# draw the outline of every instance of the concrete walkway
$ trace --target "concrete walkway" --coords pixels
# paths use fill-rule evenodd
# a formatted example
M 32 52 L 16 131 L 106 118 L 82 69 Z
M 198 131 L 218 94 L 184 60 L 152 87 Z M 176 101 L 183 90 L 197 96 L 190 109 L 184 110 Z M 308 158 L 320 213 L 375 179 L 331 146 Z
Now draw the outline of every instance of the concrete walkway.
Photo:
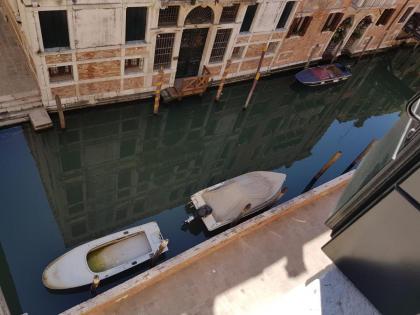
M 0 20 L 0 72 L 1 76 L 0 85 L 0 96 L 10 95 L 38 91 L 38 86 L 27 64 L 27 61 L 25 55 L 16 38 L 16 36 L 10 24 L 5 20 L 5 16 L 1 13 Z
M 286 301 L 285 308 L 289 310 L 288 314 L 293 313 L 293 306 L 285 298 L 291 292 L 300 288 L 304 296 L 308 295 L 306 285 L 321 277 L 322 271 L 332 263 L 321 250 L 321 246 L 329 240 L 329 232 L 323 223 L 336 204 L 341 193 L 351 174 L 347 174 L 308 192 L 216 236 L 138 276 L 88 301 L 69 310 L 64 314 L 171 314 L 175 315 L 212 314 L 216 315 L 253 314 L 279 314 L 281 301 Z M 309 294 L 316 305 L 307 305 L 307 309 L 318 309 L 323 315 L 330 304 L 321 301 L 328 301 L 337 307 L 342 297 L 350 296 L 351 303 L 345 303 L 349 308 L 341 314 L 352 314 L 354 310 L 352 304 L 366 305 L 367 309 L 374 310 L 367 300 L 348 282 L 344 287 L 353 289 L 349 296 L 346 288 L 341 297 L 319 289 L 317 295 L 310 290 Z M 339 283 L 336 288 L 343 288 L 343 282 Z M 323 292 L 327 292 L 329 296 L 321 296 Z

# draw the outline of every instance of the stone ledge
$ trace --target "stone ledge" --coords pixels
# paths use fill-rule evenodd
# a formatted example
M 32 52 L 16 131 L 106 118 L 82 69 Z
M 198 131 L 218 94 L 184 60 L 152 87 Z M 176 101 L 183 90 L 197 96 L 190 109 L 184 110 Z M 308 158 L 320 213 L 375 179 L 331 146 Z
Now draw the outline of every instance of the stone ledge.
M 131 295 L 140 291 L 198 260 L 200 258 L 205 256 L 226 245 L 232 241 L 247 234 L 252 231 L 269 223 L 286 213 L 315 201 L 321 197 L 333 192 L 347 184 L 353 175 L 353 170 L 307 192 L 256 216 L 205 241 L 178 255 L 135 277 L 109 290 L 62 313 L 63 315 L 78 314 L 85 314 L 91 311 L 103 308 L 112 303 L 120 301 L 127 298 Z

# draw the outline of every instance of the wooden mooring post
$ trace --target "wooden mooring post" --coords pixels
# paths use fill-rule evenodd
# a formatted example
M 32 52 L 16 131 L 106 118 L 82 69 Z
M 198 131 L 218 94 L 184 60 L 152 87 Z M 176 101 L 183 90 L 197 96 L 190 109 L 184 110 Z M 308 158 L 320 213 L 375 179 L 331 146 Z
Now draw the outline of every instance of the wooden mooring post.
M 352 168 L 358 164 L 369 151 L 372 147 L 373 145 L 376 141 L 374 138 L 356 158 L 355 158 L 343 172 L 342 174 L 344 174 L 351 170 Z
M 59 120 L 61 129 L 65 129 L 66 127 L 65 118 L 63 110 L 63 108 L 60 96 L 59 95 L 55 95 L 56 104 L 59 117 Z
M 231 60 L 229 59 L 226 64 L 223 75 L 222 76 L 217 92 L 215 99 L 215 101 L 219 101 L 222 94 L 223 89 L 225 81 L 227 75 L 231 64 Z
M 158 80 L 156 89 L 155 94 L 154 105 L 153 110 L 153 114 L 157 115 L 159 111 L 160 102 L 161 90 L 163 84 L 164 76 L 164 72 L 162 66 L 159 72 L 159 80 Z
M 329 162 L 325 163 L 318 173 L 314 176 L 308 184 L 303 191 L 303 193 L 306 192 L 312 188 L 312 187 L 316 182 L 332 165 L 341 157 L 342 153 L 341 151 L 337 151 L 328 161 Z
M 252 86 L 250 91 L 247 97 L 243 110 L 246 110 L 248 106 L 253 94 L 257 84 L 260 77 L 260 71 L 264 58 L 265 54 L 267 50 L 267 44 L 263 49 L 261 55 L 257 69 Z

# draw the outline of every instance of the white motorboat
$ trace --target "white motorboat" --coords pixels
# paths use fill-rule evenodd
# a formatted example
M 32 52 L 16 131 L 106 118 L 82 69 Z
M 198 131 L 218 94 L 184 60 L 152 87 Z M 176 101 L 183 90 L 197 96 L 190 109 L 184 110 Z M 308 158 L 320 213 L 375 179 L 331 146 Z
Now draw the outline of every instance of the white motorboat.
M 211 231 L 251 214 L 272 204 L 282 196 L 284 192 L 281 188 L 286 178 L 286 174 L 272 172 L 260 171 L 255 171 L 238 176 L 200 191 L 191 196 L 191 202 L 196 210 L 195 215 L 188 218 L 185 222 L 189 223 L 196 217 L 200 218 L 204 223 L 207 229 Z
M 94 278 L 102 280 L 124 271 L 152 258 L 157 256 L 168 250 L 168 241 L 163 239 L 156 221 L 137 226 L 123 231 L 111 234 L 79 246 L 73 249 L 51 262 L 45 269 L 42 278 L 44 285 L 51 289 L 67 289 L 81 286 L 91 284 Z

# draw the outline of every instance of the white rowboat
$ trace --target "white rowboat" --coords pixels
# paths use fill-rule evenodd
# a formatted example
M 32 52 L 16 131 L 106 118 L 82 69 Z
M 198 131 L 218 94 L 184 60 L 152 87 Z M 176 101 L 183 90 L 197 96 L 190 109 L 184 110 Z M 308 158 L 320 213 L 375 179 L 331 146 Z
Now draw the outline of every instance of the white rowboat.
M 95 276 L 102 280 L 124 271 L 150 259 L 155 256 L 167 251 L 167 241 L 163 240 L 160 230 L 156 222 L 152 222 L 105 236 L 74 248 L 50 263 L 45 269 L 42 278 L 43 284 L 50 289 L 68 289 L 91 284 Z
M 282 196 L 282 186 L 286 178 L 286 174 L 271 172 L 259 171 L 244 174 L 202 190 L 191 196 L 191 201 L 197 211 L 197 216 L 201 218 L 208 230 L 211 231 L 258 211 L 272 204 Z M 192 217 L 186 220 L 186 224 L 191 221 Z

